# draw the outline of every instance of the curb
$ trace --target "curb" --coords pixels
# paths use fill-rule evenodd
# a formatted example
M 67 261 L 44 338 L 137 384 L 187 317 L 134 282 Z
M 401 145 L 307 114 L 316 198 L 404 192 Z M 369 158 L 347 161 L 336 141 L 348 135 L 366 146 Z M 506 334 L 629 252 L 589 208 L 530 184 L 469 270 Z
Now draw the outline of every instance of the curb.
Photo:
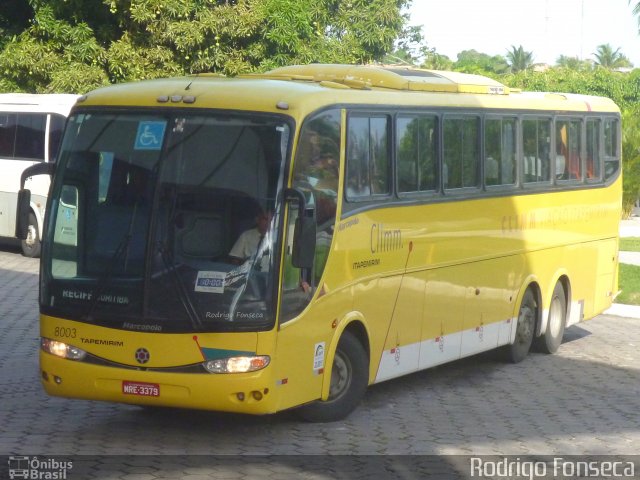
M 640 319 L 640 306 L 620 304 L 616 304 L 614 303 L 609 309 L 603 312 L 604 315 L 608 315 L 629 318 Z
M 640 252 L 619 251 L 619 264 L 627 264 L 639 266 L 640 264 Z

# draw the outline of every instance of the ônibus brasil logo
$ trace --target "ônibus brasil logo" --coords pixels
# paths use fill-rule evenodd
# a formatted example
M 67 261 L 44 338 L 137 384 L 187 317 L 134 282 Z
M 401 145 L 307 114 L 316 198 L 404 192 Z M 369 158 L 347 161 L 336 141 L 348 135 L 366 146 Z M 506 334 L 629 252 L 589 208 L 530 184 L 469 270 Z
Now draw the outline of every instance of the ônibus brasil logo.
M 73 462 L 69 461 L 62 461 L 51 458 L 41 459 L 36 456 L 32 457 L 26 456 L 10 456 L 8 460 L 9 478 L 13 479 L 61 480 L 68 479 L 67 472 L 73 468 Z

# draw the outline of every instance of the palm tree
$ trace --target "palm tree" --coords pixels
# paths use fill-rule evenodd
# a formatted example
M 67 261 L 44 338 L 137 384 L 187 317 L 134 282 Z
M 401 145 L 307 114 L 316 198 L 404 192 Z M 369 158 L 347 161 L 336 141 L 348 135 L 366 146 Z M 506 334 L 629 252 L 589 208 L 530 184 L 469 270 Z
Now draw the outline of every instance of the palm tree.
M 633 9 L 633 15 L 637 17 L 638 17 L 638 23 L 640 28 L 640 2 L 636 2 Z M 628 4 L 631 5 L 631 0 L 628 0 Z
M 609 69 L 628 67 L 632 66 L 632 65 L 628 58 L 620 52 L 620 47 L 614 51 L 610 44 L 603 44 L 598 46 L 596 51 L 593 55 L 596 57 L 596 65 Z
M 522 46 L 516 47 L 512 45 L 511 50 L 507 52 L 506 59 L 510 66 L 512 72 L 518 72 L 527 69 L 532 66 L 533 62 L 533 53 L 525 51 Z
M 582 71 L 588 70 L 592 67 L 590 61 L 586 60 L 581 60 L 576 56 L 571 57 L 563 55 L 560 55 L 556 61 L 556 65 L 560 67 L 566 68 L 571 70 Z

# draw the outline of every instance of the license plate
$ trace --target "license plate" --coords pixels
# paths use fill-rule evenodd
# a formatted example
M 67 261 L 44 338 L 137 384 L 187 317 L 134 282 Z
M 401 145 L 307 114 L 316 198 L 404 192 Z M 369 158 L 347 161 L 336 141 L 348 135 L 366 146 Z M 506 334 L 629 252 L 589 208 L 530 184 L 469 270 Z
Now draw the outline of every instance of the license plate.
M 140 382 L 122 381 L 122 393 L 124 394 L 141 396 L 160 397 L 160 388 L 159 384 L 156 384 Z

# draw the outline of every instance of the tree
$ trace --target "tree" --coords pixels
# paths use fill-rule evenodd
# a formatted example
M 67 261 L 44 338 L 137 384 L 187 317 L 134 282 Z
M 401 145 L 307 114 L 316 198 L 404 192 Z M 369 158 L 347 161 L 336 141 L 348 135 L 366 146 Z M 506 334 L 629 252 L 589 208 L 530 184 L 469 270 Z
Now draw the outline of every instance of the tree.
M 387 54 L 382 60 L 384 64 L 393 64 L 398 63 L 406 65 L 417 65 L 424 49 L 423 44 L 422 27 L 418 26 L 405 26 L 396 44 L 394 51 Z
M 498 55 L 492 57 L 486 54 L 477 52 L 478 51 L 472 49 L 460 52 L 457 57 L 457 61 L 453 65 L 454 69 L 466 73 L 482 74 L 493 73 L 501 74 L 508 71 L 508 66 L 504 58 Z
M 453 62 L 448 56 L 441 54 L 437 53 L 435 49 L 425 49 L 424 54 L 424 59 L 421 68 L 431 69 L 436 70 L 450 70 L 453 66 Z
M 637 17 L 639 26 L 640 28 L 640 2 L 636 2 L 633 9 L 633 15 Z M 628 0 L 628 4 L 631 4 L 631 0 Z
M 13 35 L 17 34 L 29 25 L 29 21 L 33 16 L 33 10 L 28 0 L 3 0 L 3 8 L 0 12 L 0 47 Z
M 580 71 L 584 71 L 589 70 L 592 68 L 590 61 L 586 60 L 580 60 L 577 56 L 569 57 L 562 54 L 556 61 L 556 65 L 560 67 L 572 70 Z
M 620 52 L 620 47 L 614 51 L 612 46 L 609 44 L 603 44 L 598 46 L 596 51 L 593 55 L 595 56 L 597 65 L 607 69 L 611 69 L 631 67 L 632 65 L 628 58 Z
M 552 68 L 543 73 L 529 72 L 520 72 L 503 76 L 500 81 L 506 85 L 530 91 L 565 92 L 601 96 L 610 98 L 623 110 L 633 106 L 640 101 L 640 90 L 639 86 L 640 72 L 636 73 L 624 74 L 600 68 L 588 71 L 579 71 L 560 68 Z
M 408 19 L 403 10 L 411 0 L 259 0 L 27 0 L 35 12 L 32 21 L 4 46 L 0 54 L 0 89 L 39 92 L 82 92 L 104 84 L 189 73 L 216 72 L 234 74 L 265 70 L 286 64 L 319 62 L 365 63 L 381 59 L 392 50 L 396 40 L 412 33 L 406 26 Z
M 506 58 L 512 72 L 517 72 L 526 70 L 530 68 L 533 64 L 533 53 L 524 50 L 522 46 L 516 47 L 512 45 L 511 48 L 507 53 Z
M 629 215 L 633 208 L 635 202 L 640 196 L 640 109 L 636 106 L 623 111 L 622 124 L 622 145 L 623 149 L 622 153 L 624 173 L 623 178 L 623 212 Z

